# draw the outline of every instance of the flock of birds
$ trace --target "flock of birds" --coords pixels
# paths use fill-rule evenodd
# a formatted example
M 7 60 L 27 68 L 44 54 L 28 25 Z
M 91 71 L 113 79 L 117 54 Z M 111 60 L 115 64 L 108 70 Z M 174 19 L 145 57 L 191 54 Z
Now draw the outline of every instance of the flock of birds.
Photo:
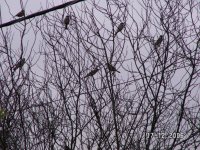
M 109 63 L 106 63 L 106 65 L 109 71 L 112 72 L 116 72 L 120 73 L 116 68 Z M 100 69 L 98 67 L 88 73 L 84 78 L 92 76 L 94 76 Z
M 13 68 L 14 72 L 15 71 L 19 68 L 22 68 L 25 63 L 25 58 L 23 58 L 15 64 Z M 70 22 L 71 18 L 71 16 L 67 16 L 64 18 L 64 22 L 63 20 L 65 27 L 65 29 L 68 29 L 68 26 Z M 120 23 L 114 35 L 114 38 L 117 34 L 117 33 L 121 32 L 125 26 L 125 23 L 121 22 L 123 23 Z M 98 66 L 97 68 L 96 68 L 88 73 L 85 77 L 85 78 L 88 77 L 95 75 L 99 70 Z M 106 64 L 109 71 L 118 72 L 120 73 L 114 66 L 109 63 Z M 20 12 L 15 15 L 15 16 L 20 17 L 21 17 L 25 16 L 25 12 L 26 11 L 22 10 Z
M 21 58 L 20 61 L 19 61 L 14 65 L 13 69 L 15 72 L 18 68 L 21 69 L 25 63 L 25 58 Z M 125 26 L 125 23 L 123 22 L 121 22 L 117 28 L 117 30 L 115 32 L 114 37 L 120 32 L 122 31 Z M 155 49 L 157 49 L 161 44 L 163 40 L 163 35 L 160 35 L 160 36 L 154 44 Z M 106 63 L 106 65 L 109 71 L 112 72 L 116 72 L 120 73 L 114 66 L 109 63 Z M 84 78 L 91 77 L 89 76 L 93 76 L 100 70 L 97 66 L 96 68 L 88 73 Z M 71 18 L 71 16 L 67 16 L 64 18 L 64 22 L 63 20 L 65 27 L 65 29 L 68 29 L 68 26 L 70 22 Z M 15 16 L 20 17 L 21 17 L 25 16 L 25 12 L 26 11 L 22 10 L 20 12 L 15 15 Z
M 13 70 L 16 71 L 17 69 L 21 69 L 25 63 L 25 58 L 22 58 L 14 65 Z M 155 49 L 157 49 L 161 44 L 163 40 L 163 35 L 159 35 L 161 36 L 158 38 L 154 44 Z M 122 31 L 125 26 L 125 23 L 123 22 L 121 23 L 120 23 L 114 35 L 114 37 L 120 32 Z M 112 72 L 116 72 L 120 73 L 114 66 L 109 63 L 106 63 L 106 65 L 109 71 Z M 100 70 L 97 66 L 96 68 L 88 73 L 84 78 L 91 77 L 89 76 L 93 76 Z M 64 20 L 65 28 L 66 29 L 68 29 L 68 26 L 70 22 L 71 17 L 70 16 L 66 16 Z M 25 16 L 25 12 L 26 11 L 22 10 L 20 12 L 16 14 L 17 17 L 21 17 Z M 70 149 L 67 145 L 65 148 L 66 150 L 70 150 Z
M 88 73 L 84 78 L 91 77 L 89 76 L 93 76 L 100 70 L 97 66 L 96 68 Z M 125 23 L 123 22 L 121 23 L 120 23 L 114 35 L 114 38 L 117 34 L 117 33 L 121 32 L 125 26 Z M 109 71 L 113 72 L 117 72 L 120 73 L 114 66 L 109 63 L 106 63 L 106 65 Z M 66 16 L 64 20 L 65 28 L 66 29 L 68 29 L 68 26 L 70 22 L 71 17 L 70 16 Z

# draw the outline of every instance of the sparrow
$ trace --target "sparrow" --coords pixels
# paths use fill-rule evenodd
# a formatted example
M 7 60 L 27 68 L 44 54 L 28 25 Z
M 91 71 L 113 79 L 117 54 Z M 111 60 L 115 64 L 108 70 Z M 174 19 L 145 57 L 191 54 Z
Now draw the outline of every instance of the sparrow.
M 154 44 L 155 48 L 159 47 L 163 40 L 163 35 L 160 35 L 160 36 L 156 42 Z
M 22 9 L 20 12 L 15 15 L 15 16 L 20 17 L 26 16 L 25 15 L 25 10 Z
M 120 73 L 115 67 L 108 63 L 106 63 L 107 67 L 108 67 L 109 71 L 115 71 L 119 73 Z
M 70 22 L 70 16 L 66 16 L 64 20 L 65 29 L 68 29 L 68 26 Z
M 13 69 L 15 72 L 18 68 L 22 68 L 25 63 L 25 58 L 22 58 L 19 62 L 15 64 Z
M 119 31 L 120 33 L 125 26 L 125 23 L 123 22 L 121 23 L 120 23 L 114 35 L 114 38 L 116 36 Z
M 95 69 L 89 72 L 84 78 L 95 75 L 99 70 L 100 69 L 96 68 Z

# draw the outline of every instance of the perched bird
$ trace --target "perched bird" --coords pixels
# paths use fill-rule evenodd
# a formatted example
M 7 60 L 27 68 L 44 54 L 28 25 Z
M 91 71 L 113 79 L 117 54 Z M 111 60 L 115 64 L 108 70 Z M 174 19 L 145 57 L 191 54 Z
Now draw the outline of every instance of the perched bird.
M 22 58 L 19 62 L 15 64 L 13 69 L 15 72 L 18 68 L 22 68 L 25 63 L 25 58 Z
M 119 73 L 120 73 L 115 67 L 108 63 L 106 63 L 107 67 L 108 67 L 109 71 L 115 71 Z
M 100 69 L 96 68 L 95 69 L 89 72 L 84 78 L 95 75 L 99 70 Z
M 161 26 L 164 22 L 164 17 L 163 13 L 161 13 L 160 20 Z
M 70 22 L 70 16 L 66 16 L 64 20 L 65 29 L 68 29 L 68 26 Z
M 65 145 L 64 150 L 71 150 L 71 148 L 69 146 Z
M 160 35 L 160 36 L 156 42 L 154 44 L 155 48 L 159 47 L 163 40 L 163 35 Z
M 20 17 L 26 16 L 25 15 L 25 10 L 21 10 L 20 12 L 15 15 L 15 16 Z
M 125 26 L 125 23 L 123 22 L 121 23 L 120 24 L 117 29 L 114 35 L 114 38 L 116 36 L 119 31 L 120 33 Z

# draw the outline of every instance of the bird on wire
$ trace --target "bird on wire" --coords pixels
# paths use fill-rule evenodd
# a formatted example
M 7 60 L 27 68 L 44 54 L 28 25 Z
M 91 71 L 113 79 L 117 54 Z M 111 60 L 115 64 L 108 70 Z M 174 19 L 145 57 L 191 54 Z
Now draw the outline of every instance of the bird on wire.
M 15 16 L 20 17 L 26 16 L 25 15 L 25 10 L 22 9 L 20 12 L 15 15 Z
M 120 23 L 114 35 L 114 38 L 116 36 L 119 31 L 120 33 L 125 26 L 125 23 L 123 22 L 121 23 Z
M 96 68 L 95 69 L 89 72 L 84 78 L 95 75 L 99 70 L 100 69 Z
M 109 63 L 106 63 L 107 66 L 109 71 L 114 71 L 115 73 L 115 71 L 119 73 L 120 73 L 116 68 Z
M 64 20 L 65 29 L 68 29 L 68 26 L 70 22 L 71 17 L 70 16 L 66 16 Z
M 163 40 L 163 35 L 160 35 L 160 36 L 156 42 L 154 44 L 155 48 L 158 48 L 161 44 Z
M 25 58 L 22 58 L 19 62 L 15 64 L 13 69 L 15 72 L 18 68 L 22 68 L 25 63 Z

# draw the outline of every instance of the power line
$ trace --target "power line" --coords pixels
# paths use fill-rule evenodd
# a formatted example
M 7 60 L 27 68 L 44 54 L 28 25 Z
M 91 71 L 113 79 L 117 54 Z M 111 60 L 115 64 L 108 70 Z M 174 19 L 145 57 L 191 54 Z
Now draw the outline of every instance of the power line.
M 10 21 L 6 23 L 1 24 L 0 27 L 1 28 L 12 25 L 19 22 L 32 18 L 38 16 L 43 15 L 52 11 L 56 11 L 55 10 L 64 8 L 75 4 L 79 2 L 86 1 L 84 0 L 75 0 L 68 2 L 54 7 L 49 9 L 48 9 L 38 12 L 32 14 L 21 18 Z

